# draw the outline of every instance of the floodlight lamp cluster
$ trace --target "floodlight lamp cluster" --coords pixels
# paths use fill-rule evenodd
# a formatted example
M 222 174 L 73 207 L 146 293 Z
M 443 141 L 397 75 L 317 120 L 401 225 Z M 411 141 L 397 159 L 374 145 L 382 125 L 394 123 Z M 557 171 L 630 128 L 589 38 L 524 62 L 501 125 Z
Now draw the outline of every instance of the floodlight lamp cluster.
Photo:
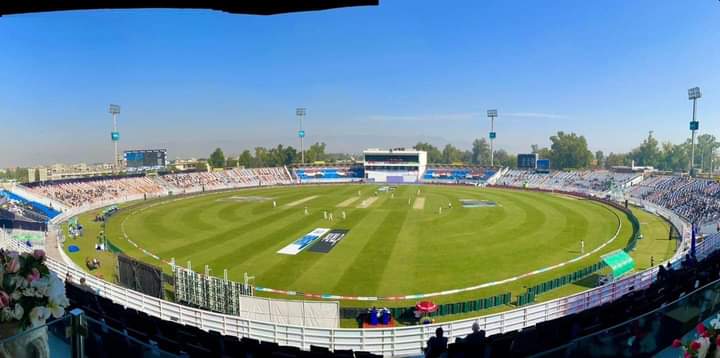
M 689 100 L 692 100 L 701 98 L 702 96 L 701 92 L 699 87 L 693 87 L 688 90 L 688 94 Z
M 490 109 L 492 110 L 487 110 L 487 116 L 490 117 L 497 117 L 498 115 L 498 113 L 496 109 Z
M 120 105 L 110 104 L 108 110 L 110 114 L 119 114 L 120 112 Z
M 304 108 L 297 108 L 296 111 L 296 115 L 299 116 L 304 116 L 306 113 L 306 109 Z

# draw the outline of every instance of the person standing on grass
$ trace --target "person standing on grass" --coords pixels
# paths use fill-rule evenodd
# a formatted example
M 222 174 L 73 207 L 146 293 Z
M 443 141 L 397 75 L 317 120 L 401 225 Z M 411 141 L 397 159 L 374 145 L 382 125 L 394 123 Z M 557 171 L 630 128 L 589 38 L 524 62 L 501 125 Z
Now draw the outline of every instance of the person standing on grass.
M 580 243 L 580 248 L 581 254 L 584 254 L 585 244 L 584 240 L 581 240 Z

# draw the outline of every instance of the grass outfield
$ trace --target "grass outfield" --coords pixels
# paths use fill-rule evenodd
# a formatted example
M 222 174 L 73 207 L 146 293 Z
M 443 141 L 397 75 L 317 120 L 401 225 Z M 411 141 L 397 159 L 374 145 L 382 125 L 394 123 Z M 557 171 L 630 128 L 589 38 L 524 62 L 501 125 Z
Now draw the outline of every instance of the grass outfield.
M 207 264 L 219 276 L 226 267 L 232 279 L 241 280 L 244 271 L 254 275 L 259 286 L 306 292 L 364 296 L 394 296 L 454 289 L 507 278 L 579 256 L 581 238 L 589 251 L 611 238 L 617 230 L 619 216 L 622 226 L 620 237 L 603 252 L 623 247 L 632 233 L 630 223 L 621 212 L 595 202 L 542 193 L 470 187 L 424 186 L 420 188 L 425 204 L 422 210 L 413 208 L 418 186 L 399 186 L 394 194 L 380 193 L 376 201 L 366 208 L 359 208 L 365 199 L 372 198 L 378 186 L 339 185 L 335 186 L 281 187 L 225 192 L 165 201 L 155 205 L 140 204 L 116 214 L 110 221 L 107 232 L 113 243 L 128 253 L 158 265 L 154 259 L 145 256 L 122 239 L 122 229 L 136 243 L 165 259 L 175 258 L 182 265 L 190 260 L 197 271 Z M 281 255 L 277 251 L 317 227 L 350 229 L 348 234 L 329 254 L 317 253 L 306 250 L 295 256 Z M 483 208 L 462 208 L 459 199 L 475 199 L 495 201 L 499 206 Z M 277 201 L 278 207 L 273 209 L 271 201 L 244 201 L 239 197 L 266 197 Z M 346 208 L 337 208 L 338 204 L 358 195 L 358 189 L 361 197 Z M 597 262 L 596 256 L 572 265 L 574 269 Z M 322 211 L 333 212 L 336 220 L 332 223 L 323 219 Z M 347 215 L 347 220 L 340 220 L 343 209 Z M 303 213 L 306 205 L 311 213 L 307 216 Z M 489 293 L 507 290 L 480 290 Z M 287 205 L 309 199 L 298 205 Z M 469 296 L 478 297 L 478 291 Z
M 365 199 L 373 197 L 377 187 L 363 184 L 252 189 L 199 195 L 178 200 L 170 199 L 124 204 L 108 224 L 108 234 L 112 242 L 127 253 L 169 271 L 169 267 L 141 253 L 121 237 L 121 223 L 133 241 L 166 259 L 174 256 L 180 264 L 192 259 L 194 269 L 201 270 L 206 262 L 217 276 L 227 266 L 233 279 L 240 280 L 245 270 L 257 277 L 257 285 L 310 292 L 355 295 L 401 295 L 457 288 L 509 277 L 579 256 L 579 238 L 584 237 L 588 251 L 611 237 L 617 228 L 618 217 L 622 225 L 619 237 L 601 253 L 624 247 L 632 232 L 630 221 L 622 212 L 594 202 L 552 194 L 488 188 L 437 186 L 421 186 L 421 196 L 427 200 L 422 210 L 414 207 L 418 186 L 401 186 L 394 195 L 383 193 L 367 208 L 357 208 Z M 654 256 L 656 264 L 672 255 L 675 242 L 667 240 L 669 225 L 657 216 L 633 208 L 645 237 L 632 254 L 641 269 L 649 265 L 649 256 Z M 597 262 L 601 252 L 575 264 L 514 282 L 459 294 L 431 298 L 440 303 L 480 298 L 510 291 L 515 296 L 530 286 Z M 327 254 L 304 251 L 295 256 L 276 254 L 278 250 L 317 227 L 346 228 L 351 232 Z M 82 266 L 85 257 L 98 257 L 92 250 L 100 224 L 91 221 L 94 211 L 78 217 L 86 230 L 85 236 L 65 243 L 80 246 L 81 252 L 68 255 Z M 588 289 L 591 283 L 579 282 L 538 296 L 537 300 L 544 301 Z M 102 268 L 93 272 L 113 280 L 117 263 L 111 254 L 101 253 Z M 460 208 L 459 198 L 497 201 L 498 207 Z M 507 306 L 465 315 L 443 316 L 439 320 L 448 320 L 513 308 Z M 274 209 L 271 201 L 241 201 L 238 197 L 274 197 L 278 204 Z M 332 225 L 322 218 L 322 210 L 334 211 L 336 220 Z M 377 305 L 408 306 L 412 301 L 380 301 Z M 368 306 L 367 302 L 343 301 L 344 306 Z M 357 195 L 359 189 L 362 195 L 344 208 L 336 207 Z M 347 220 L 338 220 L 343 209 L 347 212 Z M 286 205 L 310 198 L 314 198 L 295 206 Z M 447 210 L 447 202 L 453 202 L 453 209 Z M 309 217 L 304 215 L 305 205 L 310 211 Z M 354 322 L 347 321 L 342 326 L 353 326 Z M 442 204 L 443 214 L 437 211 Z

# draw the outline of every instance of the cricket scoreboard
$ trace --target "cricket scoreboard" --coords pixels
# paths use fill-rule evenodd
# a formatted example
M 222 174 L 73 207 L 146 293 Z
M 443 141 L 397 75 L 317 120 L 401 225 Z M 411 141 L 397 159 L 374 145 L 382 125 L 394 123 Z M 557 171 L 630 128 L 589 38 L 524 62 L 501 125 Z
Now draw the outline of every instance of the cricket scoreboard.
M 124 156 L 125 166 L 129 172 L 134 172 L 152 170 L 164 170 L 167 166 L 167 149 L 150 149 L 148 150 L 132 150 L 124 151 Z

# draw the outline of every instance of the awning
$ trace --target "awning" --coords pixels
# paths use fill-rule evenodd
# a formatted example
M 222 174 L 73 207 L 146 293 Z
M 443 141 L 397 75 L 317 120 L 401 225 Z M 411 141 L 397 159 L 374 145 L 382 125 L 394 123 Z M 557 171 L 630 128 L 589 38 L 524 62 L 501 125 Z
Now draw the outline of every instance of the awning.
M 614 278 L 618 278 L 627 273 L 631 271 L 635 268 L 635 263 L 631 256 L 627 254 L 624 250 L 618 250 L 602 256 L 603 262 L 612 269 Z

